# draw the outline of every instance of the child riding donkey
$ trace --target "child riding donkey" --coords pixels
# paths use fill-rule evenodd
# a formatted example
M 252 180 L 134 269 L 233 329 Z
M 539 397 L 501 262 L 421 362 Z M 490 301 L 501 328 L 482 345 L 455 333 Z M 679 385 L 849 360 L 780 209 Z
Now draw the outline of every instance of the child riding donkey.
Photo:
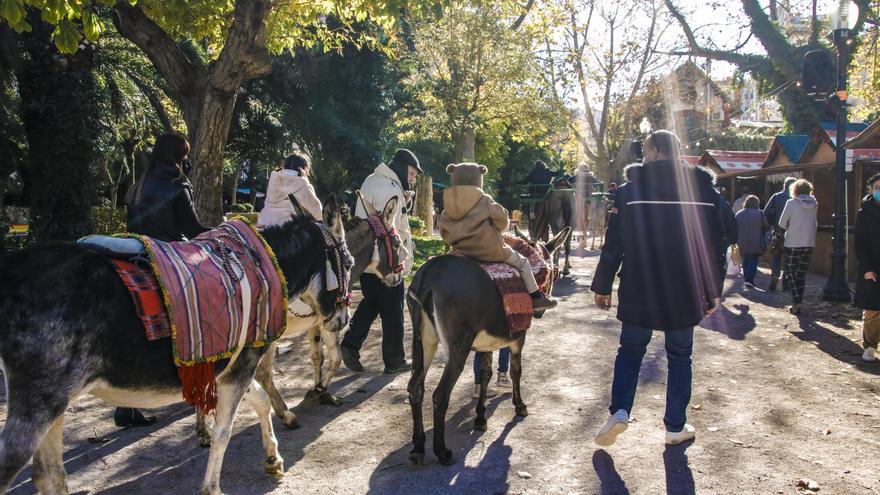
M 485 166 L 472 163 L 463 163 L 458 165 L 450 164 L 446 170 L 452 177 L 452 186 L 444 191 L 444 209 L 439 218 L 439 227 L 441 236 L 446 243 L 451 246 L 454 253 L 468 257 L 484 263 L 503 262 L 517 269 L 520 273 L 526 288 L 532 299 L 534 312 L 541 312 L 556 306 L 557 302 L 549 298 L 539 289 L 527 258 L 510 248 L 503 240 L 502 233 L 508 229 L 509 225 L 508 211 L 482 190 L 483 176 L 488 170 Z

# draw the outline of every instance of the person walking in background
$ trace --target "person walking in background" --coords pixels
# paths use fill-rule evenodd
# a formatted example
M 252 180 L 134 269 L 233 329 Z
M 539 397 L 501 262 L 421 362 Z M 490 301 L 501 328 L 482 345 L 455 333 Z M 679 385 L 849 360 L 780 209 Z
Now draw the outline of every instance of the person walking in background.
M 880 275 L 880 226 L 880 174 L 876 174 L 867 181 L 868 195 L 863 199 L 861 208 L 857 214 L 855 228 L 855 252 L 858 265 L 854 305 L 863 310 L 863 360 L 868 362 L 875 361 L 877 348 L 880 341 Z
M 818 204 L 813 194 L 813 185 L 805 179 L 799 179 L 791 187 L 791 198 L 786 203 L 780 218 L 778 225 L 785 231 L 784 275 L 787 279 L 787 284 L 792 294 L 792 306 L 790 310 L 790 314 L 799 315 L 804 293 L 806 276 L 815 242 L 817 227 L 817 216 Z
M 738 230 L 737 245 L 742 259 L 745 287 L 749 289 L 756 289 L 754 282 L 758 267 L 759 259 L 765 248 L 763 240 L 766 227 L 764 216 L 759 208 L 760 204 L 757 196 L 751 195 L 744 199 L 744 208 L 736 214 L 737 232 Z
M 186 176 L 192 167 L 187 157 L 191 147 L 184 137 L 174 134 L 167 134 L 158 138 L 154 147 L 147 167 L 141 179 L 134 188 L 130 190 L 126 198 L 127 208 L 127 231 L 167 242 L 182 241 L 193 238 L 210 229 L 201 224 L 194 206 L 192 186 Z M 155 417 L 145 417 L 138 409 L 119 407 L 114 414 L 114 422 L 118 427 L 146 426 L 155 422 Z
M 404 282 L 394 287 L 386 287 L 380 278 L 370 273 L 364 273 L 359 277 L 363 299 L 356 309 L 340 347 L 344 364 L 352 371 L 361 372 L 365 370 L 360 361 L 360 350 L 368 335 L 371 326 L 377 317 L 381 317 L 383 334 L 382 343 L 382 353 L 386 374 L 396 374 L 411 370 L 411 364 L 405 360 L 404 341 Z M 365 179 L 360 189 L 363 199 L 368 202 L 378 211 L 382 211 L 390 199 L 396 197 L 398 201 L 394 213 L 394 226 L 398 232 L 404 251 L 400 261 L 403 265 L 403 276 L 412 270 L 414 251 L 408 218 L 410 192 L 418 174 L 422 172 L 418 159 L 409 149 L 397 149 L 389 165 L 381 164 Z M 367 209 L 359 199 L 355 213 L 358 218 L 368 218 Z
M 737 224 L 734 212 L 727 200 L 719 193 L 719 202 L 718 207 L 720 220 L 721 234 L 721 251 L 719 255 L 722 286 L 725 278 L 728 274 L 735 276 L 739 275 L 741 262 L 741 259 L 737 250 L 736 245 L 738 238 Z M 730 252 L 730 262 L 735 268 L 729 271 L 728 260 L 728 252 Z
M 771 280 L 768 286 L 768 290 L 772 292 L 776 290 L 782 270 L 782 261 L 784 253 L 784 231 L 779 225 L 779 221 L 786 203 L 790 198 L 790 187 L 798 180 L 792 177 L 785 178 L 783 189 L 773 195 L 766 205 L 763 211 L 766 223 L 771 226 L 772 231 L 770 244 L 768 248 L 772 256 L 771 265 Z M 789 290 L 784 281 L 783 286 L 783 290 Z
M 733 210 L 734 214 L 738 213 L 745 208 L 745 203 L 746 199 L 750 196 L 750 190 L 748 186 L 742 186 L 742 195 L 735 200 L 733 204 Z
M 619 271 L 619 302 L 617 317 L 622 323 L 619 347 L 615 363 L 608 420 L 594 438 L 601 447 L 613 444 L 618 434 L 626 430 L 633 405 L 642 361 L 654 329 L 664 332 L 668 366 L 665 423 L 665 443 L 673 445 L 695 438 L 695 428 L 687 423 L 687 407 L 691 397 L 693 329 L 705 316 L 714 312 L 720 305 L 721 283 L 717 256 L 722 250 L 720 195 L 714 188 L 714 174 L 703 168 L 682 164 L 679 159 L 681 145 L 677 137 L 669 131 L 655 131 L 644 141 L 644 164 L 628 166 L 625 172 L 628 182 L 618 189 L 600 260 L 591 286 L 598 308 L 610 310 L 612 288 Z

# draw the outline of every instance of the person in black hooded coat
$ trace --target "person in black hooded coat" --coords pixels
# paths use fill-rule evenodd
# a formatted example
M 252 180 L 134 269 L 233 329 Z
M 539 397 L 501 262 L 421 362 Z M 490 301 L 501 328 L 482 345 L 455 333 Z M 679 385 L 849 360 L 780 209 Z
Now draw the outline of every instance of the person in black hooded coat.
M 855 233 L 855 247 L 858 269 L 854 305 L 863 309 L 863 343 L 864 351 L 862 359 L 866 361 L 874 361 L 877 348 L 880 341 L 880 277 L 880 228 L 880 174 L 876 174 L 869 179 L 867 185 L 869 194 L 864 199 L 856 218 Z
M 591 288 L 599 308 L 610 309 L 612 288 L 616 276 L 620 276 L 618 318 L 622 323 L 620 345 L 615 364 L 609 420 L 596 435 L 596 443 L 603 446 L 613 444 L 618 434 L 625 430 L 633 404 L 641 363 L 654 330 L 664 331 L 668 362 L 667 398 L 665 422 L 667 444 L 678 444 L 694 437 L 694 427 L 686 423 L 686 410 L 690 399 L 692 374 L 691 361 L 694 327 L 720 305 L 721 281 L 718 259 L 728 240 L 722 227 L 722 199 L 714 187 L 714 175 L 708 170 L 679 162 L 680 142 L 670 131 L 655 131 L 644 143 L 644 164 L 627 167 L 625 171 L 628 182 L 619 188 L 611 214 L 604 246 Z

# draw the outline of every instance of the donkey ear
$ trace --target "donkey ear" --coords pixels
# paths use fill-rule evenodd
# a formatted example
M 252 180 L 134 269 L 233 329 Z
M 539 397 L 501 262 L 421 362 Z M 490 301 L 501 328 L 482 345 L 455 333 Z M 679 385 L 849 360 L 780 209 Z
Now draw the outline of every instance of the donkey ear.
M 516 236 L 530 243 L 530 239 L 521 231 L 517 225 L 514 225 L 514 232 Z
M 481 174 L 484 175 L 488 172 L 488 168 L 486 166 L 482 165 L 479 166 Z
M 451 175 L 454 171 L 457 165 L 455 164 L 449 164 L 446 169 L 446 172 Z
M 379 213 L 372 204 L 365 200 L 360 190 L 358 188 L 355 192 L 357 196 L 358 200 L 363 205 L 366 212 L 367 216 L 378 216 Z
M 324 223 L 329 227 L 332 228 L 339 223 L 340 217 L 340 210 L 338 204 L 337 198 L 335 193 L 331 193 L 323 202 L 322 215 Z
M 395 218 L 395 211 L 399 200 L 397 196 L 394 196 L 390 199 L 389 199 L 384 208 L 382 216 L 384 222 L 387 227 L 393 225 Z
M 567 239 L 571 232 L 571 227 L 565 227 L 564 229 L 546 243 L 545 246 L 551 255 L 565 244 L 566 239 Z
M 288 193 L 288 198 L 292 205 L 295 216 L 307 216 L 304 210 L 298 201 L 292 193 Z

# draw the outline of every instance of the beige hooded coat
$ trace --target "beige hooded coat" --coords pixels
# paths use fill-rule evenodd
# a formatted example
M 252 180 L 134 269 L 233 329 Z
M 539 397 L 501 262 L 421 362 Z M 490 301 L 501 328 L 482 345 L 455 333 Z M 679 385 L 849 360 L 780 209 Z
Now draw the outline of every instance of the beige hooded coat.
M 458 185 L 448 188 L 444 193 L 444 209 L 439 218 L 439 227 L 441 236 L 445 242 L 451 246 L 454 252 L 482 262 L 505 262 L 510 256 L 512 251 L 504 242 L 501 235 L 509 226 L 508 211 L 496 202 L 479 187 L 468 185 Z
M 271 172 L 267 190 L 265 206 L 259 213 L 258 226 L 262 227 L 281 224 L 290 219 L 294 212 L 293 207 L 287 195 L 292 193 L 302 207 L 318 221 L 322 221 L 322 206 L 320 201 L 317 197 L 314 189 L 307 178 L 299 176 L 296 172 L 287 170 Z

